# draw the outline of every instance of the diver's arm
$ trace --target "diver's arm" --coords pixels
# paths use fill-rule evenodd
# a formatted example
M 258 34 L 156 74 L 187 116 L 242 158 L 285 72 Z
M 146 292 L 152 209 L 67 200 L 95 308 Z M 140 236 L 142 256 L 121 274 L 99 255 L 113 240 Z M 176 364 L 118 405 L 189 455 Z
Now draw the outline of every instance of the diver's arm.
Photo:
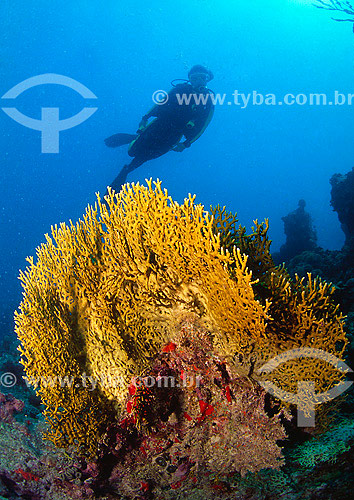
M 154 104 L 152 107 L 142 118 L 141 124 L 144 124 L 145 127 L 150 117 L 157 117 L 161 116 L 161 112 L 163 112 L 164 105 L 168 103 L 171 98 L 172 95 L 176 93 L 176 88 L 172 88 L 169 92 L 165 97 L 165 101 L 160 103 L 161 104 Z
M 139 124 L 139 127 L 137 131 L 138 134 L 142 132 L 145 128 L 147 125 L 148 120 L 152 117 L 156 117 L 160 116 L 160 108 L 161 106 L 155 104 L 148 112 L 147 114 L 143 115 L 143 116 Z
M 181 152 L 185 149 L 190 147 L 192 143 L 196 141 L 204 132 L 211 120 L 213 116 L 214 112 L 214 106 L 211 106 L 208 113 L 206 117 L 201 120 L 192 121 L 188 123 L 186 127 L 184 133 L 185 140 L 179 143 L 171 149 L 177 152 Z
M 212 104 L 206 117 L 202 120 L 196 120 L 190 128 L 186 127 L 185 132 L 184 130 L 184 135 L 186 139 L 182 144 L 187 148 L 194 142 L 203 134 L 210 122 L 213 116 L 214 112 L 214 107 Z
M 143 116 L 139 124 L 139 129 L 138 127 L 137 133 L 139 133 L 143 130 L 144 130 L 150 117 L 155 116 L 157 116 L 158 112 L 158 106 L 156 105 L 154 105 L 149 111 L 147 114 L 143 115 Z
M 153 99 L 155 103 L 149 111 L 142 118 L 142 122 L 145 121 L 145 125 L 149 118 L 154 117 L 159 117 L 166 116 L 170 113 L 173 113 L 173 109 L 177 104 L 175 103 L 176 99 L 176 94 L 181 94 L 184 90 L 185 84 L 183 85 L 179 84 L 171 89 L 168 93 L 161 91 L 159 91 L 163 93 L 161 101 L 155 100 L 155 96 L 153 94 Z M 171 101 L 172 103 L 172 109 L 171 106 Z
M 151 117 L 156 117 L 158 116 L 158 112 L 159 106 L 155 104 L 149 111 L 149 112 L 142 117 L 142 119 L 146 121 Z

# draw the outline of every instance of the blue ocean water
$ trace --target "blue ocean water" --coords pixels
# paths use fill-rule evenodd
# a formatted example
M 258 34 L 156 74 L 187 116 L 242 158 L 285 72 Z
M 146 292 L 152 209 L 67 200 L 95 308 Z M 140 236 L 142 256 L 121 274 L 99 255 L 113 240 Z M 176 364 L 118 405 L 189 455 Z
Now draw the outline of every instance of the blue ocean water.
M 249 1 L 199 0 L 132 2 L 78 0 L 74 2 L 6 0 L 0 4 L 0 27 L 2 35 L 0 54 L 0 96 L 25 79 L 41 74 L 54 73 L 72 78 L 86 86 L 97 96 L 97 100 L 86 100 L 70 89 L 57 85 L 43 85 L 27 90 L 13 102 L 2 100 L 1 107 L 14 106 L 24 114 L 39 119 L 42 107 L 58 107 L 61 119 L 68 118 L 86 106 L 99 108 L 92 117 L 79 126 L 60 133 L 60 150 L 58 154 L 41 153 L 40 132 L 22 126 L 0 111 L 1 136 L 0 205 L 0 277 L 1 283 L 0 334 L 12 331 L 13 313 L 21 298 L 21 287 L 17 278 L 19 269 L 25 267 L 25 257 L 33 254 L 53 224 L 78 220 L 88 203 L 95 202 L 95 192 L 103 193 L 128 158 L 126 148 L 111 150 L 104 145 L 104 138 L 116 132 L 134 133 L 142 116 L 152 105 L 151 95 L 158 89 L 169 91 L 173 78 L 187 78 L 188 69 L 196 63 L 211 67 L 215 77 L 209 86 L 216 92 L 226 94 L 232 102 L 232 92 L 275 94 L 324 93 L 331 97 L 335 91 L 348 95 L 353 89 L 352 81 L 354 40 L 350 24 L 333 22 L 329 12 L 316 9 L 310 0 L 255 0 Z M 201 138 L 182 154 L 173 152 L 145 164 L 129 175 L 128 181 L 143 182 L 145 178 L 161 179 L 173 198 L 180 202 L 191 191 L 205 207 L 218 203 L 237 213 L 241 223 L 249 227 L 254 219 L 269 218 L 274 252 L 284 241 L 282 216 L 295 209 L 300 198 L 304 198 L 317 230 L 319 245 L 329 249 L 341 248 L 344 239 L 336 214 L 331 210 L 329 178 L 335 173 L 344 173 L 351 169 L 354 150 L 351 106 L 269 106 L 251 105 L 243 109 L 232 103 L 216 106 L 214 118 Z

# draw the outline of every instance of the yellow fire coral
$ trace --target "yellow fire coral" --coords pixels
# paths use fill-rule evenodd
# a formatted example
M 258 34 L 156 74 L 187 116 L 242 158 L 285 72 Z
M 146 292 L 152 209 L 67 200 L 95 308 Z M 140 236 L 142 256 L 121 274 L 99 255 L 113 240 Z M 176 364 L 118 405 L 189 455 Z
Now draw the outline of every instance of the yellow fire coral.
M 264 304 L 268 304 L 268 319 L 265 331 L 267 342 L 253 354 L 252 364 L 255 372 L 268 360 L 289 350 L 300 348 L 318 349 L 342 359 L 348 341 L 343 329 L 344 317 L 339 311 L 339 307 L 333 300 L 334 287 L 309 274 L 306 281 L 297 276 L 292 280 L 284 267 L 276 267 L 270 253 L 270 241 L 267 235 L 268 221 L 260 225 L 256 220 L 252 234 L 247 236 L 245 228 L 241 226 L 237 227 L 237 217 L 218 206 L 212 210 L 214 231 L 221 233 L 221 242 L 226 251 L 236 246 L 249 256 L 247 264 L 256 279 L 253 285 L 256 297 Z M 327 392 L 344 376 L 323 358 L 306 358 L 306 350 L 300 359 L 284 361 L 266 378 L 276 384 L 279 389 L 293 394 L 292 403 L 296 403 L 297 386 L 300 381 L 314 381 L 316 390 L 320 392 Z M 304 408 L 305 414 L 309 414 L 311 407 L 310 403 Z M 232 263 L 229 270 L 231 277 L 234 273 Z
M 131 378 L 142 373 L 165 344 L 173 339 L 175 322 L 184 314 L 192 312 L 197 315 L 212 334 L 215 354 L 239 365 L 240 357 L 263 353 L 260 359 L 267 359 L 280 351 L 305 342 L 340 355 L 335 343 L 340 340 L 345 344 L 341 318 L 331 306 L 326 285 L 311 283 L 309 288 L 303 290 L 301 282 L 295 285 L 299 291 L 294 295 L 290 284 L 272 272 L 266 272 L 269 299 L 289 305 L 293 322 L 289 331 L 286 327 L 286 319 L 272 319 L 275 308 L 265 297 L 255 296 L 258 281 L 253 279 L 246 256 L 235 246 L 224 248 L 222 231 L 215 231 L 215 221 L 191 195 L 180 205 L 172 200 L 158 181 L 153 189 L 151 180 L 146 187 L 139 185 L 125 185 L 119 194 L 110 193 L 105 202 L 87 208 L 84 218 L 75 225 L 54 227 L 51 236 L 37 251 L 37 260 L 28 259 L 30 265 L 21 276 L 24 289 L 24 297 L 16 317 L 16 330 L 22 345 L 23 362 L 28 379 L 35 385 L 46 406 L 46 418 L 51 427 L 47 436 L 59 446 L 77 445 L 93 454 L 102 431 L 124 400 Z M 292 386 L 282 377 L 282 388 Z M 335 379 L 333 366 L 330 379 Z M 260 253 L 269 251 L 266 245 Z
M 69 227 L 63 224 L 52 229 L 52 237 L 37 250 L 37 263 L 29 259 L 30 266 L 21 277 L 24 288 L 24 299 L 16 316 L 17 334 L 23 345 L 22 350 L 27 377 L 39 386 L 39 393 L 47 407 L 46 416 L 52 427 L 51 439 L 64 446 L 76 440 L 85 446 L 99 432 L 100 410 L 107 409 L 108 402 L 122 403 L 129 380 L 148 366 L 150 360 L 171 337 L 171 326 L 180 311 L 194 311 L 219 334 L 215 337 L 215 348 L 221 354 L 231 353 L 244 344 L 260 342 L 265 331 L 266 309 L 254 298 L 251 273 L 246 268 L 247 258 L 235 250 L 233 256 L 220 253 L 219 238 L 212 232 L 212 221 L 201 205 L 195 205 L 191 195 L 181 206 L 172 201 L 158 183 L 154 190 L 150 182 L 147 186 L 125 186 L 119 195 L 110 194 L 108 201 L 109 210 L 99 202 L 101 220 L 97 215 L 97 206 L 88 208 L 83 221 Z M 226 266 L 231 261 L 235 263 L 235 280 L 229 277 Z M 74 377 L 71 387 L 61 387 L 64 377 Z M 91 382 L 99 383 L 99 391 L 92 391 Z

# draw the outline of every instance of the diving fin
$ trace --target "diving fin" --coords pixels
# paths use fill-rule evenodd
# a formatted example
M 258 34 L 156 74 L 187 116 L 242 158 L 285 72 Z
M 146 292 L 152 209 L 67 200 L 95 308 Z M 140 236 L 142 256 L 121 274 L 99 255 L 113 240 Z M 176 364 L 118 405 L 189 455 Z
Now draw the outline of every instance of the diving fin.
M 109 147 L 113 148 L 128 144 L 130 143 L 138 137 L 138 136 L 139 135 L 135 134 L 117 133 L 105 139 L 104 141 L 107 147 Z

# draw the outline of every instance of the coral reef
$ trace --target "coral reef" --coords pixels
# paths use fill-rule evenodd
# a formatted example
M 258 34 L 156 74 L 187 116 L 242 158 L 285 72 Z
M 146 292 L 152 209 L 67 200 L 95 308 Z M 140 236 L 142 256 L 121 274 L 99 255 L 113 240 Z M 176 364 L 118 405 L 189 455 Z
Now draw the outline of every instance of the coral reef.
M 43 441 L 40 437 L 44 427 L 43 421 L 39 421 L 30 426 L 16 422 L 0 424 L 0 494 L 7 499 L 45 500 L 94 499 L 93 491 L 85 481 L 86 477 L 83 473 L 81 464 L 71 452 L 67 451 L 65 454 L 52 445 Z
M 0 422 L 0 498 L 31 500 L 144 500 L 151 499 L 175 500 L 184 498 L 210 500 L 214 499 L 265 500 L 280 498 L 287 500 L 349 498 L 353 487 L 352 460 L 353 425 L 350 415 L 334 422 L 324 434 L 306 440 L 303 444 L 295 446 L 288 441 L 276 441 L 284 435 L 283 423 L 288 425 L 281 412 L 270 409 L 268 396 L 251 380 L 240 376 L 214 356 L 210 350 L 210 334 L 198 324 L 198 320 L 191 315 L 188 320 L 178 326 L 177 343 L 165 345 L 155 360 L 154 365 L 141 379 L 136 379 L 127 392 L 125 409 L 120 419 L 108 428 L 100 449 L 100 457 L 94 462 L 87 462 L 78 457 L 73 449 L 61 450 L 41 438 L 44 423 L 41 417 L 27 419 L 24 423 L 16 422 L 27 409 L 15 415 L 11 422 Z M 149 379 L 163 382 L 172 372 L 178 379 L 168 378 L 168 392 L 162 382 L 160 386 L 151 384 Z M 145 398 L 142 384 L 139 380 L 144 381 L 146 388 L 152 391 L 149 398 Z M 285 445 L 286 464 L 281 456 L 280 444 Z M 172 387 L 172 380 L 178 380 L 181 386 Z M 142 404 L 146 411 L 140 412 Z
M 154 189 L 150 180 L 147 186 L 126 185 L 118 195 L 111 191 L 104 204 L 88 207 L 83 222 L 53 228 L 51 237 L 37 251 L 37 260 L 29 259 L 29 267 L 21 276 L 25 295 L 15 318 L 27 383 L 32 383 L 45 406 L 46 437 L 58 447 L 75 451 L 82 462 L 80 473 L 93 493 L 144 499 L 190 497 L 192 491 L 217 498 L 232 493 L 245 473 L 280 467 L 283 463 L 281 443 L 286 437 L 284 422 L 290 415 L 285 407 L 265 393 L 259 382 L 270 380 L 283 390 L 296 394 L 298 381 L 315 379 L 318 392 L 332 387 L 344 376 L 335 367 L 321 360 L 304 357 L 285 362 L 271 373 L 259 373 L 263 364 L 280 353 L 298 347 L 318 347 L 342 359 L 347 340 L 343 331 L 343 319 L 332 297 L 332 287 L 316 279 L 291 280 L 285 268 L 275 266 L 269 251 L 268 222 L 260 224 L 256 221 L 251 235 L 237 225 L 237 217 L 218 207 L 210 214 L 190 196 L 180 205 L 174 202 L 157 182 Z M 158 386 L 164 379 L 180 382 L 169 388 Z M 183 385 L 185 375 L 190 384 Z
M 268 304 L 268 320 L 265 331 L 268 341 L 259 352 L 255 349 L 251 354 L 251 359 L 246 357 L 247 366 L 251 365 L 254 378 L 265 359 L 270 359 L 279 353 L 298 347 L 309 347 L 322 349 L 329 353 L 336 352 L 339 357 L 343 356 L 348 341 L 343 330 L 344 316 L 338 312 L 338 306 L 333 298 L 334 287 L 308 274 L 306 280 L 297 276 L 292 280 L 283 266 L 276 266 L 270 253 L 270 241 L 268 237 L 268 221 L 260 225 L 256 220 L 252 234 L 246 235 L 245 227 L 237 226 L 237 217 L 216 206 L 212 211 L 214 218 L 214 231 L 220 235 L 221 243 L 226 250 L 236 246 L 249 256 L 247 263 L 255 279 L 253 285 L 256 297 L 264 304 Z M 330 374 L 331 370 L 325 361 L 301 358 L 301 362 L 291 361 L 282 364 L 280 368 L 273 371 L 272 376 L 280 388 L 293 393 L 297 393 L 297 383 L 302 380 L 312 380 L 314 372 L 323 374 L 323 378 L 316 375 L 316 385 L 318 390 L 326 390 L 333 386 L 338 379 Z M 237 354 L 244 359 L 247 350 Z M 231 263 L 229 271 L 232 277 L 233 271 Z
M 234 491 L 229 478 L 238 473 L 244 476 L 248 470 L 255 472 L 265 468 L 278 468 L 284 463 L 278 441 L 285 439 L 286 435 L 280 421 L 283 412 L 270 416 L 265 411 L 265 392 L 258 384 L 238 375 L 230 366 L 213 356 L 211 335 L 199 325 L 197 320 L 191 318 L 180 325 L 174 343 L 167 344 L 155 361 L 153 367 L 131 385 L 122 422 L 110 429 L 104 441 L 107 451 L 112 449 L 115 460 L 108 482 L 110 488 L 132 498 L 146 491 L 154 494 L 154 498 L 169 498 L 177 489 L 180 496 L 189 497 L 190 492 L 197 488 L 206 495 L 217 497 L 217 492 L 228 493 Z M 100 491 L 109 487 L 100 482 L 100 461 L 98 461 L 98 482 Z M 106 457 L 106 451 L 103 447 L 101 453 Z
M 291 455 L 293 460 L 298 463 L 303 467 L 311 468 L 324 463 L 336 463 L 340 456 L 344 453 L 350 450 L 354 440 L 354 423 L 352 418 L 348 419 L 341 418 L 331 429 L 331 430 L 321 435 L 319 438 L 315 437 L 295 449 Z
M 260 343 L 265 328 L 267 306 L 263 307 L 255 298 L 251 284 L 252 277 L 246 266 L 247 258 L 235 250 L 233 256 L 219 253 L 219 238 L 212 233 L 212 223 L 201 205 L 194 205 L 192 196 L 181 206 L 173 202 L 157 183 L 155 191 L 150 184 L 147 188 L 138 185 L 132 188 L 126 186 L 116 198 L 112 192 L 108 201 L 110 210 L 100 203 L 101 221 L 97 217 L 97 210 L 89 206 L 84 220 L 73 226 L 53 229 L 53 237 L 38 249 L 36 265 L 32 258 L 26 273 L 21 276 L 25 290 L 23 302 L 15 318 L 27 377 L 34 384 L 47 408 L 45 415 L 53 430 L 48 436 L 59 446 L 67 446 L 75 442 L 91 450 L 97 445 L 97 439 L 106 423 L 100 414 L 107 415 L 107 422 L 112 418 L 109 403 L 121 404 L 132 376 L 138 375 L 149 364 L 151 359 L 168 340 L 171 327 L 180 313 L 194 310 L 218 334 L 214 339 L 214 350 L 228 357 L 243 346 Z M 235 279 L 230 278 L 225 267 L 228 262 L 235 262 Z M 99 390 L 90 391 L 86 380 L 100 381 Z

